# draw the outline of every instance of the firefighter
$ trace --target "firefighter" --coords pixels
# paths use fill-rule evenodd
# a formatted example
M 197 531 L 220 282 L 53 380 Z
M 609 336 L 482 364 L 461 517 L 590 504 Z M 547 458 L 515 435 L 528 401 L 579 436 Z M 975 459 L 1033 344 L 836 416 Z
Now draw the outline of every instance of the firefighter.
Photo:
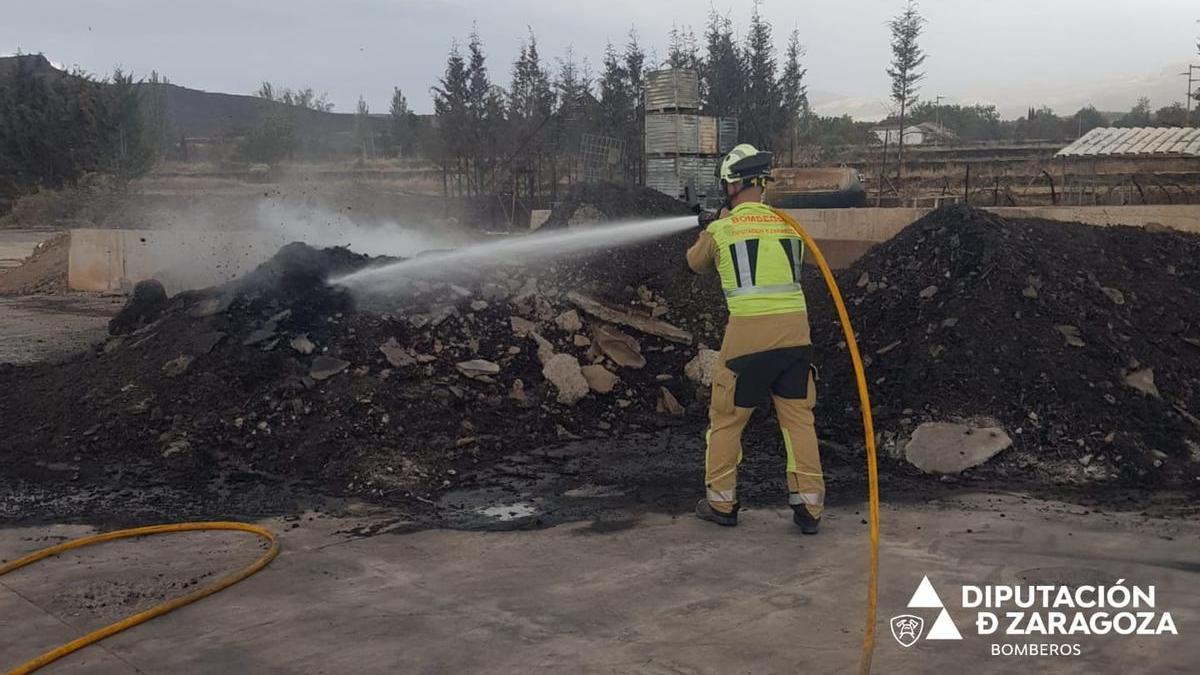
M 698 274 L 717 271 L 729 310 L 729 318 L 713 379 L 705 463 L 706 497 L 696 504 L 696 513 L 701 519 L 729 527 L 738 524 L 737 469 L 742 457 L 741 435 L 755 408 L 769 397 L 774 403 L 787 455 L 786 478 L 794 521 L 804 534 L 817 534 L 824 501 L 824 488 L 813 415 L 816 398 L 815 368 L 811 364 L 811 339 L 805 299 L 800 282 L 804 245 L 799 235 L 764 203 L 764 189 L 771 176 L 771 154 L 742 143 L 731 150 L 718 166 L 718 178 L 727 200 L 720 217 L 707 225 L 687 253 L 688 266 Z

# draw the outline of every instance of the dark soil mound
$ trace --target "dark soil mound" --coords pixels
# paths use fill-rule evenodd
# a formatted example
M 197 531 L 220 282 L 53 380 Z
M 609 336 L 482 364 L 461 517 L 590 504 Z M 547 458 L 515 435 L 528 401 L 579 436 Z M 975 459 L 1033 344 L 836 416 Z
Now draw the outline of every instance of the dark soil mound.
M 470 482 L 476 470 L 512 454 L 579 438 L 602 438 L 674 426 L 690 416 L 697 435 L 706 408 L 682 368 L 696 353 L 692 345 L 616 325 L 648 361 L 643 368 L 621 367 L 591 344 L 598 330 L 614 331 L 614 326 L 589 316 L 567 297 L 570 292 L 588 293 L 632 317 L 672 321 L 715 344 L 720 325 L 673 310 L 660 293 L 628 286 L 626 272 L 646 271 L 644 280 L 691 301 L 693 280 L 680 263 L 649 273 L 667 255 L 682 260 L 678 242 L 600 253 L 584 266 L 533 270 L 501 268 L 450 281 L 418 280 L 398 297 L 361 297 L 362 311 L 349 293 L 325 280 L 372 262 L 344 249 L 316 250 L 301 244 L 290 245 L 246 277 L 225 286 L 177 295 L 158 320 L 123 336 L 115 336 L 100 350 L 64 364 L 0 369 L 0 462 L 13 477 L 36 480 L 71 478 L 121 485 L 134 481 L 131 467 L 158 467 L 175 483 L 205 486 L 229 472 L 262 480 L 301 480 L 319 483 L 322 491 L 400 500 L 434 494 Z M 558 388 L 544 376 L 539 347 L 607 368 L 620 379 L 611 393 L 590 393 L 574 404 L 561 403 Z M 658 411 L 664 388 L 687 409 L 683 416 Z M 573 309 L 580 318 L 559 317 Z
M 636 186 L 626 186 L 609 183 L 576 183 L 554 207 L 544 227 L 564 227 L 577 218 L 583 221 L 616 220 L 688 214 L 692 212 L 686 204 L 651 188 Z
M 699 485 L 707 390 L 683 375 L 701 343 L 718 347 L 725 311 L 713 277 L 695 277 L 686 269 L 682 252 L 696 235 L 690 233 L 552 262 L 413 279 L 401 294 L 356 298 L 327 279 L 374 262 L 344 249 L 283 248 L 272 260 L 235 283 L 173 297 L 159 319 L 67 364 L 0 368 L 0 474 L 20 481 L 68 481 L 122 488 L 152 481 L 217 492 L 302 482 L 325 494 L 353 494 L 411 505 L 445 499 L 457 489 L 490 489 L 500 474 L 540 484 L 568 475 L 575 485 L 630 485 L 637 501 L 664 491 L 693 494 Z M 1109 229 L 1049 222 L 1008 222 L 971 210 L 945 210 L 919 221 L 840 276 L 868 366 L 883 450 L 897 453 L 914 427 L 924 421 L 992 417 L 1012 434 L 1017 446 L 972 472 L 975 477 L 1012 476 L 1016 481 L 1187 484 L 1195 475 L 1198 432 L 1192 411 L 1200 410 L 1200 239 L 1124 228 Z M 828 441 L 825 460 L 828 469 L 852 466 L 858 479 L 857 400 L 833 311 L 818 277 L 809 271 L 807 286 L 818 361 L 823 374 L 817 430 Z M 782 449 L 771 415 L 756 414 L 747 442 L 747 482 L 781 495 Z M 571 356 L 580 365 L 604 366 L 617 380 L 611 390 L 566 396 L 570 378 L 559 382 L 543 364 L 552 354 Z M 915 471 L 884 456 L 884 469 L 892 480 Z M 1151 367 L 1158 396 L 1124 384 L 1128 380 L 1145 386 Z M 606 388 L 605 374 L 589 369 L 595 390 Z M 629 448 L 647 437 L 646 457 Z M 579 374 L 569 357 L 556 364 Z
M 1200 290 L 1200 237 L 1122 227 L 1104 228 L 1048 221 L 1007 221 L 988 213 L 960 207 L 937 211 L 876 248 L 839 276 L 868 367 L 877 426 L 895 454 L 914 427 L 924 421 L 982 417 L 998 419 L 1014 439 L 1015 451 L 1004 453 L 998 470 L 1034 477 L 1046 470 L 1058 478 L 1133 481 L 1149 485 L 1191 484 L 1200 470 Z M 848 369 L 839 357 L 827 367 L 822 420 L 848 430 L 857 425 L 857 401 Z M 819 345 L 844 343 L 838 326 L 815 319 L 813 340 Z M 832 315 L 826 293 L 813 288 L 814 314 Z

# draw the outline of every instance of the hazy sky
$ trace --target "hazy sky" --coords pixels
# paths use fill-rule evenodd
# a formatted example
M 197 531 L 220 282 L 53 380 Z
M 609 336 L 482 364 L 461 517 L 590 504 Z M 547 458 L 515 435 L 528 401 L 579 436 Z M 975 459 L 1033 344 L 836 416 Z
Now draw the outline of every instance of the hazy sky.
M 211 91 L 251 94 L 264 79 L 283 87 L 309 86 L 328 93 L 338 111 L 350 112 L 361 92 L 375 113 L 385 111 L 392 87 L 401 86 L 418 112 L 431 111 L 429 88 L 441 74 L 452 40 L 464 41 L 474 20 L 483 39 L 493 80 L 506 86 L 513 58 L 529 26 L 536 32 L 544 59 L 561 56 L 569 46 L 597 70 L 605 42 L 624 43 L 632 26 L 648 50 L 662 58 L 671 24 L 690 25 L 701 33 L 709 8 L 731 15 L 740 30 L 746 26 L 752 0 L 599 0 L 584 2 L 517 0 L 296 0 L 269 2 L 258 0 L 0 0 L 0 53 L 42 52 L 58 63 L 103 73 L 119 65 L 142 76 L 155 68 L 178 84 Z M 926 0 L 919 5 L 929 24 L 922 42 L 929 55 L 922 95 L 958 98 L 1039 97 L 1083 81 L 1107 82 L 1132 79 L 1200 60 L 1196 46 L 1200 3 L 1195 0 Z M 884 22 L 902 6 L 902 0 L 764 0 L 764 12 L 774 25 L 780 51 L 790 30 L 797 27 L 807 50 L 808 85 L 813 90 L 881 102 L 887 95 L 888 34 Z M 1022 100 L 1020 109 L 1040 102 Z M 1180 100 L 1186 82 L 1179 77 Z

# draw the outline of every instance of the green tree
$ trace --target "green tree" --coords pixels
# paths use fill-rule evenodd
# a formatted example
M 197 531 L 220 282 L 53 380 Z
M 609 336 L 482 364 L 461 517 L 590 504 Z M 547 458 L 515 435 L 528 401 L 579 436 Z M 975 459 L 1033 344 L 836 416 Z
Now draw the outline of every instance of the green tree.
M 359 154 L 360 159 L 368 159 L 375 155 L 374 133 L 371 124 L 369 107 L 364 98 L 360 95 L 356 107 L 354 118 L 354 129 L 353 134 L 356 148 Z
M 1073 117 L 1076 127 L 1076 131 L 1077 137 L 1081 137 L 1088 132 L 1094 129 L 1106 126 L 1108 122 L 1101 113 L 1093 106 L 1089 105 L 1077 111 Z
M 298 145 L 295 120 L 290 106 L 281 100 L 281 95 L 270 82 L 263 82 L 257 92 L 256 123 L 247 133 L 239 149 L 239 154 L 248 161 L 269 164 L 275 164 L 293 156 Z
M 110 80 L 99 80 L 83 72 L 64 73 L 55 69 L 42 55 L 17 55 L 10 70 L 0 74 L 0 212 L 6 212 L 15 198 L 24 193 L 41 188 L 55 189 L 74 182 L 90 172 L 107 173 L 116 178 L 118 187 L 149 169 L 157 159 L 158 151 L 153 132 L 155 125 L 146 122 L 148 91 L 129 74 L 117 69 Z
M 927 57 L 919 45 L 918 41 L 926 23 L 925 19 L 920 15 L 916 1 L 910 0 L 904 10 L 888 23 L 891 33 L 892 62 L 886 71 L 892 81 L 891 97 L 898 107 L 900 132 L 898 154 L 899 158 L 897 174 L 897 179 L 902 178 L 904 139 L 904 132 L 907 110 L 916 102 L 918 86 L 925 76 L 921 68 Z
M 1187 110 L 1182 103 L 1177 102 L 1167 106 L 1163 107 L 1156 111 L 1153 116 L 1155 126 L 1184 127 L 1188 125 Z
M 642 141 L 642 132 L 645 122 L 645 81 L 644 72 L 646 55 L 639 43 L 637 32 L 631 27 L 623 53 L 624 69 L 630 96 L 634 103 L 632 123 L 626 130 L 626 168 L 630 176 L 640 184 L 644 179 L 644 145 Z
M 978 105 L 966 106 L 951 104 L 939 104 L 929 101 L 918 101 L 908 111 L 906 124 L 910 125 L 931 122 L 939 124 L 955 134 L 963 141 L 985 141 L 1000 140 L 1004 135 L 999 113 L 994 105 Z
M 1116 122 L 1116 126 L 1125 127 L 1144 127 L 1153 126 L 1154 120 L 1150 100 L 1145 97 L 1140 97 L 1131 110 Z
M 509 90 L 508 113 L 511 119 L 540 124 L 551 114 L 554 104 L 554 97 L 549 76 L 542 66 L 535 36 L 530 28 L 527 41 L 521 45 L 518 57 L 513 66 L 511 85 Z
M 469 88 L 467 67 L 457 43 L 451 45 L 443 77 L 439 81 L 439 86 L 432 88 L 438 131 L 437 159 L 442 166 L 444 180 L 453 169 L 459 193 L 463 191 L 463 181 L 467 163 L 466 141 L 470 119 L 468 108 Z
M 283 95 L 283 102 L 296 107 L 324 112 L 329 112 L 333 110 L 335 104 L 328 102 L 326 93 L 315 95 L 311 87 L 307 87 L 293 91 L 285 89 Z
M 790 163 L 795 164 L 799 129 L 803 119 L 808 116 L 807 87 L 803 81 L 807 71 L 802 67 L 801 60 L 804 54 L 797 30 L 793 30 L 789 37 L 788 45 L 785 53 L 783 73 L 780 80 L 780 88 L 782 93 L 784 122 L 782 131 L 786 141 L 786 147 L 789 153 Z
M 504 93 L 492 84 L 489 77 L 482 43 L 477 30 L 473 30 L 468 41 L 467 88 L 467 111 L 469 123 L 468 132 L 471 145 L 468 149 L 469 164 L 472 170 L 471 183 L 475 192 L 479 193 L 490 188 L 501 153 L 500 140 L 504 124 Z
M 1013 140 L 1052 140 L 1059 141 L 1068 140 L 1075 137 L 1077 133 L 1078 121 L 1073 118 L 1065 119 L 1059 116 L 1049 107 L 1044 106 L 1036 108 L 1031 108 L 1025 117 L 1018 120 L 1013 124 Z
M 106 92 L 104 83 L 81 72 L 63 74 L 56 72 L 43 55 L 16 55 L 11 72 L 0 75 L 0 213 L 7 212 L 13 200 L 22 194 L 41 188 L 58 188 L 75 181 L 86 173 L 107 170 L 111 167 L 110 155 L 115 129 L 110 112 L 112 98 Z
M 743 61 L 745 65 L 746 85 L 741 108 L 741 134 L 746 141 L 760 148 L 770 149 L 776 131 L 781 125 L 783 114 L 781 107 L 783 98 L 776 75 L 777 61 L 772 34 L 772 26 L 763 16 L 761 10 L 761 0 L 754 0 L 750 25 L 745 42 Z
M 544 182 L 543 175 L 547 166 L 553 166 L 551 145 L 547 131 L 549 121 L 553 112 L 555 99 L 548 72 L 542 63 L 535 34 L 529 29 L 527 39 L 522 42 L 517 59 L 513 63 L 511 81 L 508 94 L 507 115 L 507 127 L 511 141 L 509 152 L 511 164 L 523 177 L 523 192 L 532 198 L 541 195 Z
M 143 142 L 154 161 L 161 159 L 172 143 L 173 134 L 170 128 L 167 106 L 166 89 L 169 85 L 169 81 L 153 70 L 148 79 L 140 85 L 141 95 L 141 115 L 144 121 L 143 130 L 145 137 Z
M 601 128 L 604 134 L 611 136 L 619 136 L 627 124 L 633 123 L 634 107 L 633 95 L 630 90 L 628 77 L 623 61 L 612 44 L 608 43 L 605 49 L 598 86 L 600 101 L 599 107 L 601 114 Z
M 695 33 L 690 27 L 681 27 L 674 25 L 669 33 L 669 40 L 667 66 L 673 68 L 699 70 L 700 63 L 699 50 Z
M 111 125 L 112 133 L 108 140 L 107 156 L 108 172 L 115 177 L 119 186 L 148 170 L 155 163 L 157 149 L 152 142 L 152 133 L 146 129 L 142 96 L 131 73 L 126 73 L 119 68 L 114 71 L 109 86 L 104 90 L 108 97 L 107 124 Z
M 554 141 L 556 166 L 560 161 L 563 170 L 555 173 L 564 174 L 568 182 L 575 181 L 578 173 L 578 155 L 583 133 L 592 127 L 592 113 L 596 112 L 592 106 L 590 69 L 586 60 L 578 62 L 573 47 L 568 47 L 565 57 L 558 59 L 558 68 L 554 82 L 557 98 L 557 107 L 555 112 Z
M 321 112 L 331 112 L 335 105 L 327 100 L 327 94 L 316 95 L 311 87 L 293 90 L 289 88 L 278 88 L 268 81 L 264 81 L 256 93 L 259 98 L 280 103 L 289 106 Z
M 743 51 L 737 48 L 732 21 L 726 16 L 721 15 L 714 9 L 710 9 L 709 20 L 705 33 L 706 55 L 701 66 L 701 89 L 704 96 L 703 107 L 705 114 L 715 116 L 735 116 L 739 114 L 743 105 L 744 75 L 747 69 L 743 61 Z
M 394 87 L 389 109 L 388 128 L 386 136 L 387 140 L 387 154 L 392 157 L 406 157 L 413 153 L 417 134 L 418 121 L 414 112 L 409 108 L 406 97 L 398 87 Z

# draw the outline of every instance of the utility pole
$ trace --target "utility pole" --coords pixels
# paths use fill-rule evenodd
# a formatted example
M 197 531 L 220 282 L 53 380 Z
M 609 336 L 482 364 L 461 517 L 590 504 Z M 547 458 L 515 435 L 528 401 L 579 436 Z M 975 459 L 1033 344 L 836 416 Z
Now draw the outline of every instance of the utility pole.
M 941 103 L 944 98 L 942 95 L 937 95 L 935 101 L 935 122 L 938 128 L 938 134 L 935 135 L 935 145 L 940 147 L 941 118 L 940 114 L 941 112 Z
M 1188 78 L 1188 92 L 1185 101 L 1186 109 L 1185 126 L 1191 127 L 1191 115 L 1193 96 L 1193 85 L 1200 84 L 1200 65 L 1188 65 L 1188 71 L 1184 73 L 1180 73 L 1180 76 L 1184 76 Z

